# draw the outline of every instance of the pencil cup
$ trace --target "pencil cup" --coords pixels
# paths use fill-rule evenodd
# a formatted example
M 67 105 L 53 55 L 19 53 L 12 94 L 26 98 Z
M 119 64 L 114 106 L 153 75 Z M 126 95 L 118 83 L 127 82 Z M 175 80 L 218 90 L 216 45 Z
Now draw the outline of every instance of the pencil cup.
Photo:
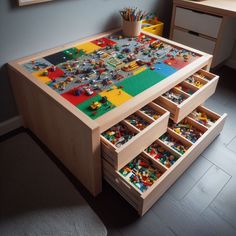
M 135 37 L 139 36 L 139 35 L 141 31 L 142 21 L 127 21 L 123 19 L 123 28 L 122 26 L 123 31 L 123 35 L 129 37 Z

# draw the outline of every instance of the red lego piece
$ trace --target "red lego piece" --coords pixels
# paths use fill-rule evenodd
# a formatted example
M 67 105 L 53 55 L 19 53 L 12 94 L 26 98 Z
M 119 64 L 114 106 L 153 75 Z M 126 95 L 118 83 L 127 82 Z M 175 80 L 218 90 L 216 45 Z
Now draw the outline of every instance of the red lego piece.
M 167 64 L 172 67 L 176 69 L 180 69 L 184 67 L 190 63 L 192 61 L 187 61 L 185 62 L 183 58 L 173 58 L 175 59 L 171 58 L 169 58 L 163 61 L 165 62 L 163 63 Z
M 52 80 L 54 80 L 64 75 L 64 72 L 62 70 L 55 66 L 51 67 L 47 69 L 48 72 L 47 77 L 51 79 Z
M 105 38 L 101 38 L 93 41 L 90 41 L 100 47 L 112 46 L 116 44 L 117 43 L 109 39 L 104 37 Z
M 146 38 L 148 38 L 151 40 L 147 41 L 146 40 L 146 44 L 149 44 L 157 40 L 157 39 L 150 36 L 146 35 L 142 33 L 138 36 L 137 41 L 138 42 L 144 42 Z
M 91 95 L 90 96 L 86 94 L 86 93 L 83 88 L 86 85 L 81 85 L 83 86 L 79 86 L 65 93 L 61 94 L 62 97 L 63 95 L 63 97 L 74 105 L 76 106 L 77 105 L 87 100 L 96 95 L 96 92 L 95 92 Z M 81 88 L 81 92 L 80 95 L 76 95 L 75 90 L 75 89 L 79 89 L 77 88 Z

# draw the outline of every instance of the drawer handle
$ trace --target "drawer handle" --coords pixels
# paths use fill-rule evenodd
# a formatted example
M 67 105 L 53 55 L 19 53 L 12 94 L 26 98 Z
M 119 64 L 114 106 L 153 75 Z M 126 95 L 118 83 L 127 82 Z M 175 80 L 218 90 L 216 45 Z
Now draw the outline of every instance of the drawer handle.
M 199 14 L 207 14 L 205 13 L 197 10 L 193 10 L 191 11 Z
M 199 33 L 189 30 L 188 33 L 196 36 L 199 36 Z
M 121 183 L 130 190 L 131 190 L 131 187 L 126 183 L 124 183 L 126 182 L 120 179 L 116 178 L 115 180 L 119 185 Z
M 212 16 L 220 18 L 223 18 L 220 16 L 208 13 L 203 12 L 196 10 L 191 10 L 191 11 L 199 14 Z

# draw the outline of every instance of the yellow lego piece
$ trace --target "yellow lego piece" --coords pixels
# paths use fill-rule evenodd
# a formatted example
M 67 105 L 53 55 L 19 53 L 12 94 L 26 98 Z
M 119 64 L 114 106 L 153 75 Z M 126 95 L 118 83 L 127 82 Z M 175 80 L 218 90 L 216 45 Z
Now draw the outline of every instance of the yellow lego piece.
M 51 79 L 48 77 L 44 75 L 43 74 L 44 71 L 46 71 L 46 69 L 32 73 L 34 76 L 42 82 L 44 83 L 48 83 L 51 82 Z
M 78 50 L 82 50 L 80 49 L 85 50 L 83 51 L 87 54 L 91 53 L 96 50 L 100 50 L 98 49 L 102 48 L 93 43 L 89 42 L 81 44 L 80 44 L 76 46 L 75 46 Z
M 137 61 L 132 61 L 134 62 L 131 62 L 123 67 L 122 69 L 123 71 L 130 72 L 139 68 L 139 65 L 135 62 Z
M 146 71 L 146 67 L 141 67 L 141 68 L 133 72 L 133 75 L 136 75 L 144 71 L 145 69 Z
M 127 93 L 121 89 L 120 89 L 115 86 L 113 86 L 111 90 L 104 91 L 98 94 L 103 97 L 104 96 L 106 96 L 109 102 L 111 102 L 113 105 L 118 106 L 119 106 L 127 101 L 133 97 Z

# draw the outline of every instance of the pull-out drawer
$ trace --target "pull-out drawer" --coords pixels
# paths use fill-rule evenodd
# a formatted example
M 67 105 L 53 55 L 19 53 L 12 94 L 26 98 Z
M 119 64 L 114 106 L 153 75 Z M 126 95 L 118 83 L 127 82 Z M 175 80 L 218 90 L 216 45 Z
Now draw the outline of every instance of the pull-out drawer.
M 204 70 L 201 70 L 196 73 L 171 90 L 156 99 L 155 102 L 171 112 L 171 117 L 173 121 L 177 123 L 185 117 L 198 106 L 205 102 L 215 91 L 219 78 L 220 77 Z
M 188 46 L 205 52 L 209 54 L 214 54 L 214 50 L 215 48 L 216 42 L 207 38 L 202 37 L 202 36 L 195 32 L 186 30 L 179 29 L 175 28 L 173 31 L 173 35 L 172 39 L 177 42 L 181 43 Z
M 222 19 L 222 17 L 220 17 L 201 12 L 191 10 L 183 8 L 177 7 L 176 8 L 176 12 L 174 25 L 190 30 L 209 36 L 215 38 L 217 38 L 219 30 L 221 25 Z
M 141 153 L 141 158 L 144 158 L 144 163 L 139 162 L 140 165 L 145 167 L 143 172 L 146 173 L 145 168 L 153 170 L 153 165 L 156 170 L 155 174 L 159 177 L 150 184 L 149 178 L 148 176 L 148 181 L 144 177 L 144 182 L 135 178 L 138 168 L 136 168 L 137 160 L 136 158 L 126 165 L 122 166 L 119 170 L 115 170 L 107 161 L 103 160 L 103 171 L 105 180 L 113 186 L 142 216 L 163 194 L 203 151 L 216 137 L 220 133 L 222 129 L 227 115 L 225 114 L 221 116 L 204 107 L 200 107 L 196 110 L 205 114 L 205 118 L 211 119 L 211 125 L 208 127 L 190 117 L 187 118 L 186 123 L 192 125 L 201 131 L 202 135 L 197 139 L 195 143 L 191 142 L 185 137 L 169 128 L 166 134 L 161 137 L 152 144 Z M 179 151 L 176 151 L 174 142 L 177 142 L 177 147 L 180 143 L 186 146 L 186 152 L 181 154 Z M 163 158 L 169 159 L 166 161 L 172 161 L 172 164 L 167 166 L 163 164 Z M 169 141 L 165 138 L 166 136 L 170 137 Z M 145 165 L 148 161 L 149 166 Z M 170 158 L 166 158 L 169 154 Z
M 167 129 L 168 121 L 170 113 L 158 105 L 154 103 L 149 103 L 149 104 L 116 125 L 112 127 L 106 131 L 101 135 L 102 149 L 102 155 L 115 169 L 119 169 L 130 161 L 149 145 L 155 140 L 163 134 Z

